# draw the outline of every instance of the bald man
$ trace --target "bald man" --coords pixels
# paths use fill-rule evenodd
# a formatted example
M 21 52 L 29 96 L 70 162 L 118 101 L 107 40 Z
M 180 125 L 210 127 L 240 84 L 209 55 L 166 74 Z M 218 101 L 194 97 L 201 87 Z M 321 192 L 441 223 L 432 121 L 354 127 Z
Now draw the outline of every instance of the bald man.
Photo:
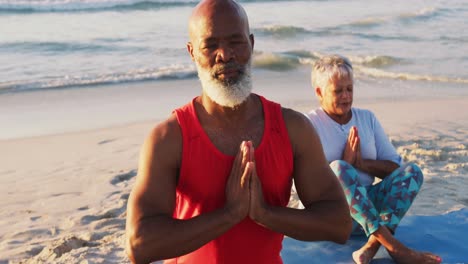
M 307 118 L 294 110 L 283 108 L 279 105 L 251 92 L 251 61 L 255 37 L 250 33 L 247 15 L 241 6 L 234 1 L 222 0 L 207 0 L 200 2 L 195 8 L 189 20 L 190 41 L 187 45 L 188 52 L 196 65 L 202 88 L 201 94 L 186 105 L 174 111 L 172 115 L 153 129 L 143 145 L 141 153 L 137 179 L 128 201 L 126 250 L 132 263 L 146 263 L 164 259 L 166 263 L 283 263 L 280 254 L 284 235 L 300 240 L 308 241 L 327 240 L 344 244 L 351 231 L 351 219 L 343 191 L 325 159 L 320 140 Z M 287 208 L 293 180 L 299 197 L 305 209 Z

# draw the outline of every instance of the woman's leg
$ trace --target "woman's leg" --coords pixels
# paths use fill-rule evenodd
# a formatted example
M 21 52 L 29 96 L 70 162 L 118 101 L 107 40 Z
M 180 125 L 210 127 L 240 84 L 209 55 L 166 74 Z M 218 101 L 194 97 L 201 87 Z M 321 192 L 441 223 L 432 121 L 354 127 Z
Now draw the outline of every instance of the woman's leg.
M 423 183 L 423 174 L 419 167 L 413 163 L 409 163 L 397 169 L 379 183 L 370 187 L 368 192 L 370 199 L 372 199 L 377 209 L 380 213 L 382 227 L 371 235 L 385 247 L 394 260 L 398 263 L 441 263 L 441 258 L 431 253 L 419 252 L 410 249 L 394 238 L 393 234 L 402 219 L 411 206 Z
M 387 249 L 388 252 L 395 262 L 401 264 L 409 264 L 418 263 L 433 264 L 437 264 L 441 263 L 442 259 L 436 255 L 429 252 L 419 252 L 411 249 L 406 246 L 396 239 L 390 231 L 386 226 L 381 226 L 377 231 L 372 234 L 370 239 L 374 239 L 376 240 Z
M 353 260 L 357 263 L 369 263 L 378 251 L 380 244 L 374 237 L 370 235 L 378 230 L 380 226 L 380 216 L 372 201 L 369 197 L 366 188 L 358 182 L 358 172 L 351 165 L 346 162 L 341 160 L 330 162 L 330 167 L 338 178 L 344 191 L 350 210 L 351 215 L 354 221 L 358 223 L 369 238 L 368 242 L 363 247 L 352 254 Z
M 366 234 L 369 238 L 368 242 L 360 249 L 353 253 L 353 260 L 357 263 L 369 263 L 375 255 L 381 244 L 385 247 L 397 263 L 440 263 L 442 259 L 430 253 L 422 253 L 410 249 L 394 238 L 391 230 L 395 230 L 401 219 L 409 208 L 422 184 L 422 174 L 418 167 L 414 165 L 405 166 L 391 174 L 368 193 L 366 189 L 357 181 L 357 171 L 349 164 L 343 161 L 335 161 L 329 164 L 337 176 L 344 190 L 350 209 L 352 217 L 362 226 Z M 373 201 L 377 197 L 377 208 Z M 402 200 L 410 198 L 410 202 Z M 382 212 L 376 213 L 381 210 Z
M 370 187 L 368 191 L 368 195 L 373 202 L 379 214 L 381 220 L 381 224 L 385 225 L 393 233 L 403 217 L 410 208 L 423 183 L 423 175 L 419 167 L 413 163 L 409 163 L 397 169 L 377 184 Z

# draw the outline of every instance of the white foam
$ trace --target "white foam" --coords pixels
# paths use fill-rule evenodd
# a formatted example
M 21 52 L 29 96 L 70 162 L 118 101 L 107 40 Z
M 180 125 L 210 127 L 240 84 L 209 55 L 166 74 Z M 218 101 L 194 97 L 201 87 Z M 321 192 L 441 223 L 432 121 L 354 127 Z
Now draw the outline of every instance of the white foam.
M 65 88 L 75 86 L 84 86 L 132 82 L 165 79 L 183 79 L 195 76 L 196 71 L 194 65 L 170 65 L 172 66 L 163 67 L 156 69 L 137 69 L 126 72 L 119 73 L 103 74 L 95 76 L 72 76 L 68 75 L 55 77 L 44 80 L 32 80 L 13 81 L 0 83 L 0 91 L 9 92 L 27 91 L 34 90 L 44 89 Z
M 433 7 L 425 7 L 415 12 L 401 14 L 400 17 L 403 18 L 413 18 L 426 17 L 434 15 L 437 11 L 437 9 Z
M 405 80 L 421 81 L 440 82 L 460 83 L 464 84 L 468 84 L 468 79 L 458 78 L 454 78 L 443 76 L 425 75 L 409 73 L 404 73 L 392 72 L 379 69 L 362 66 L 357 65 L 353 65 L 353 69 L 355 70 L 355 73 L 359 73 L 378 78 L 385 78 Z
M 120 7 L 131 6 L 140 3 L 153 3 L 160 4 L 183 3 L 189 3 L 194 1 L 176 0 L 37 0 L 29 1 L 21 0 L 17 1 L 5 0 L 0 0 L 0 10 L 21 11 L 21 10 L 42 11 L 67 11 L 90 10 L 103 9 L 115 7 Z

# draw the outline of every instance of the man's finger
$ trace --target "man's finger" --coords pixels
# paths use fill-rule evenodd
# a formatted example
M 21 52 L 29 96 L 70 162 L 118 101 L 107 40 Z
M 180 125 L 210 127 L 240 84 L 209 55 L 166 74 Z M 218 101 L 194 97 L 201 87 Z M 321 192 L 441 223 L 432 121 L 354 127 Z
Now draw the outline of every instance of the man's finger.
M 241 182 L 240 183 L 242 188 L 244 188 L 246 184 L 249 184 L 252 170 L 252 162 L 249 162 L 247 163 L 241 178 Z M 249 187 L 248 185 L 247 187 Z
M 233 163 L 231 171 L 231 175 L 237 175 L 239 174 L 239 170 L 242 169 L 243 151 L 244 142 L 243 141 L 240 145 L 239 150 L 236 155 L 235 159 Z
M 249 152 L 248 145 L 246 141 L 243 141 L 242 144 L 242 150 L 241 148 L 242 156 L 241 169 L 242 173 L 244 171 L 249 160 Z
M 235 162 L 240 162 L 242 158 L 243 150 L 244 143 L 243 141 L 240 145 L 239 149 L 236 155 L 234 162 L 237 163 Z
M 250 148 L 250 158 L 249 160 L 253 162 L 255 161 L 255 150 L 252 142 L 251 141 Z
M 258 185 L 260 183 L 256 170 L 256 166 L 255 162 L 251 162 L 251 180 L 255 187 L 257 187 L 254 185 Z

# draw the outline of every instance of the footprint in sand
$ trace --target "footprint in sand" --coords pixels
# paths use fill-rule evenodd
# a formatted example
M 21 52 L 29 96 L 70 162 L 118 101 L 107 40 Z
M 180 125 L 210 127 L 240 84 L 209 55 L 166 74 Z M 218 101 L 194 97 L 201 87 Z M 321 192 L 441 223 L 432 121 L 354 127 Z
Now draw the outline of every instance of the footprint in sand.
M 99 145 L 101 145 L 109 143 L 114 141 L 117 139 L 105 139 L 107 140 L 103 140 L 97 143 Z
M 55 241 L 51 244 L 47 246 L 35 257 L 39 260 L 52 260 L 60 257 L 64 254 L 76 249 L 83 247 L 95 246 L 95 245 L 85 240 L 78 238 L 75 236 L 68 236 Z
M 5 241 L 10 241 L 7 243 L 16 244 L 22 244 L 26 242 L 31 240 L 32 238 L 43 237 L 50 237 L 52 234 L 51 230 L 46 228 L 34 228 L 36 229 L 31 229 L 26 231 L 22 231 L 16 232 L 11 235 L 7 235 Z
M 88 210 L 89 208 L 89 206 L 84 206 L 79 208 L 76 210 L 81 211 Z
M 116 218 L 120 216 L 125 212 L 126 208 L 124 205 L 123 206 L 109 210 L 102 214 L 98 215 L 86 215 L 82 217 L 80 221 L 82 225 L 83 224 L 88 224 L 92 222 L 104 219 Z
M 136 170 L 132 170 L 130 171 L 125 173 L 119 174 L 115 176 L 111 179 L 110 183 L 114 185 L 119 184 L 119 183 L 127 181 L 131 179 L 137 175 L 137 171 Z
M 130 194 L 128 193 L 124 194 L 122 194 L 120 198 L 121 199 L 127 201 L 129 197 Z
M 125 208 L 121 209 L 122 208 L 115 208 L 117 209 L 110 210 L 103 214 L 99 215 L 88 215 L 81 218 L 81 223 L 84 225 L 88 225 L 90 230 L 92 230 L 90 234 L 90 241 L 96 241 L 101 239 L 114 233 L 125 229 L 125 217 L 121 216 L 125 212 Z
M 30 217 L 31 222 L 32 221 L 35 221 L 43 217 L 41 216 L 33 216 L 35 217 Z
M 26 249 L 26 252 L 28 255 L 33 256 L 39 254 L 44 248 L 44 246 L 40 245 L 32 245 L 32 247 L 31 245 L 27 251 Z

